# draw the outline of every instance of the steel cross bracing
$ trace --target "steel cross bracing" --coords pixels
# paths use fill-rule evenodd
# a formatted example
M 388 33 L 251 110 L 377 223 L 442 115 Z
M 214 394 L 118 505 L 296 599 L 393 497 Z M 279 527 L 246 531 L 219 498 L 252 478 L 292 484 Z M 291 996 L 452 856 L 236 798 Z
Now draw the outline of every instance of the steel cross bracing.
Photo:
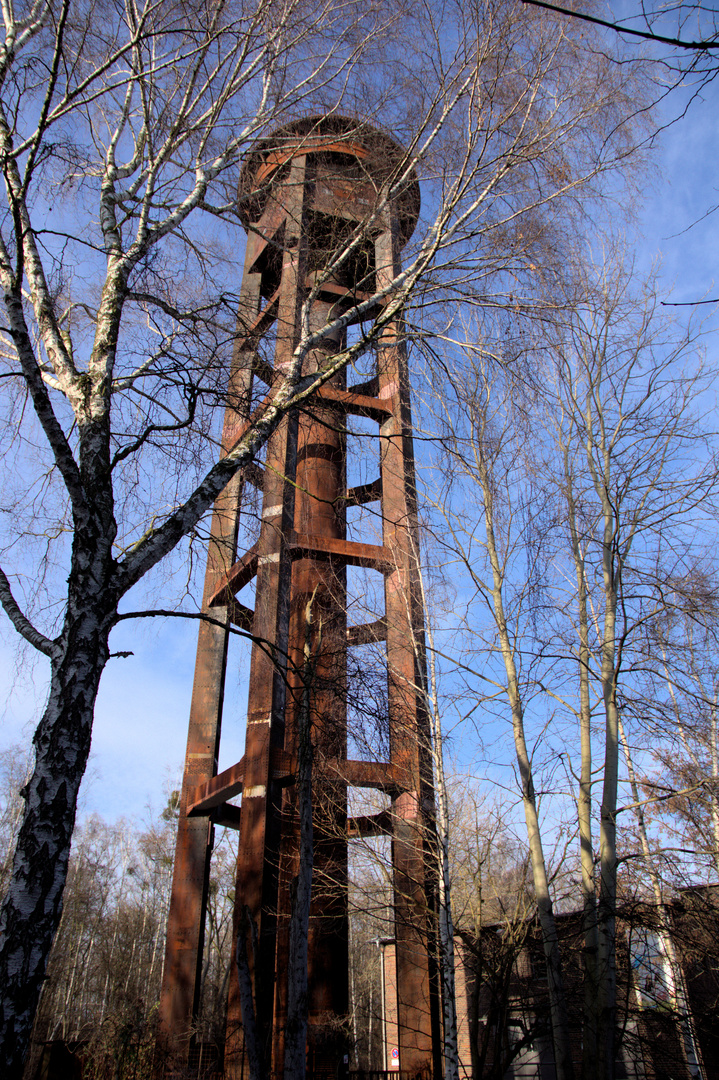
M 239 829 L 233 950 L 242 934 L 250 971 L 260 1046 L 268 1077 L 283 1075 L 291 883 L 299 871 L 299 819 L 296 793 L 298 710 L 309 693 L 314 761 L 314 864 L 308 947 L 309 989 L 308 1072 L 315 1076 L 340 1076 L 348 1049 L 348 953 L 347 842 L 351 837 L 384 833 L 392 836 L 400 1062 L 403 1075 L 438 1075 L 439 1017 L 430 856 L 433 799 L 426 709 L 423 617 L 418 585 L 418 541 L 407 358 L 399 320 L 385 326 L 376 347 L 376 372 L 366 383 L 347 388 L 344 371 L 327 384 L 303 412 L 288 416 L 268 441 L 264 466 L 252 465 L 230 483 L 215 504 L 202 608 L 213 619 L 200 625 L 181 802 L 160 1011 L 160 1063 L 165 1075 L 180 1075 L 190 1056 L 199 1001 L 210 862 L 215 825 Z M 253 379 L 272 387 L 296 346 L 302 300 L 321 281 L 310 315 L 317 330 L 394 279 L 401 250 L 416 224 L 420 196 L 415 176 L 374 222 L 354 262 L 323 282 L 323 261 L 339 236 L 365 221 L 400 150 L 387 136 L 343 118 L 297 121 L 249 154 L 242 169 L 243 214 L 248 236 L 223 435 L 223 453 L 233 445 L 248 422 Z M 386 642 L 390 752 L 388 761 L 347 760 L 347 650 L 369 642 Z M 229 631 L 232 624 L 253 634 L 245 751 L 241 761 L 218 774 L 217 767 Z M 346 415 L 367 416 L 378 424 L 380 476 L 370 484 L 346 487 Z M 376 568 L 384 577 L 385 615 L 367 624 L 347 627 L 346 566 Z M 248 1076 L 238 978 L 231 977 L 223 1075 L 234 1080 Z M 238 559 L 237 538 L 242 491 L 247 483 L 262 492 L 259 542 Z M 382 524 L 381 544 L 357 543 L 346 539 L 346 506 L 374 502 Z M 388 811 L 347 819 L 347 787 L 379 789 L 392 799 Z M 306 373 L 344 344 L 339 333 L 308 355 Z M 258 356 L 258 342 L 275 329 L 274 364 Z M 255 611 L 239 602 L 236 595 L 255 578 Z M 312 658 L 311 688 L 302 673 L 306 647 Z M 228 802 L 242 792 L 241 808 Z

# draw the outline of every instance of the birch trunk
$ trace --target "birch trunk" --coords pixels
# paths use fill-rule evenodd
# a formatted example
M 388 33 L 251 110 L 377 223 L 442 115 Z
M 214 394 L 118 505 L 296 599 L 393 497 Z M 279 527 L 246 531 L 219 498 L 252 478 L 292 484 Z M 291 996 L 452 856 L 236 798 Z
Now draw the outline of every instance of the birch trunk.
M 435 765 L 435 775 L 437 810 L 437 826 L 440 855 L 439 894 L 439 928 L 444 1030 L 444 1080 L 459 1080 L 459 1067 L 455 975 L 454 925 L 452 916 L 449 859 L 449 827 L 446 782 L 442 763 Z
M 357 1004 L 355 988 L 355 979 L 354 942 L 351 937 L 349 954 L 350 1010 L 352 1031 L 354 1068 L 358 1069 L 359 1066 L 357 1044 L 358 1046 L 357 1025 Z M 352 933 L 352 929 L 350 925 L 350 933 Z
M 602 381 L 606 373 L 604 368 L 606 340 L 602 336 L 585 371 L 587 383 L 584 409 L 573 398 L 577 419 L 582 418 L 584 450 L 588 469 L 600 509 L 603 625 L 600 632 L 601 652 L 600 679 L 604 716 L 604 755 L 599 837 L 599 896 L 597 912 L 596 1024 L 597 1052 L 591 1075 L 600 1080 L 614 1080 L 616 1025 L 616 904 L 617 882 L 616 824 L 619 757 L 618 716 L 616 700 L 618 667 L 616 634 L 618 590 L 623 562 L 631 548 L 632 528 L 625 540 L 623 552 L 620 547 L 618 513 L 610 495 L 613 479 L 613 457 L 622 428 L 622 415 L 612 431 L 607 433 Z
M 709 741 L 710 775 L 712 783 L 706 786 L 709 802 L 713 844 L 713 850 L 711 856 L 715 872 L 719 875 L 719 765 L 719 753 L 717 721 L 717 691 L 714 685 L 709 706 Z M 676 726 L 682 745 L 698 776 L 705 770 L 688 737 L 681 708 L 677 699 L 674 683 L 671 677 L 666 648 L 661 645 L 664 676 L 671 702 Z M 690 633 L 690 647 L 692 655 L 692 672 L 697 688 L 699 700 L 708 698 L 700 673 L 696 671 L 693 656 L 695 647 L 693 637 Z
M 429 651 L 429 693 L 425 695 L 431 735 L 431 758 L 433 763 L 437 838 L 439 853 L 439 927 L 440 969 L 442 984 L 444 1080 L 459 1080 L 459 1059 L 456 1002 L 454 928 L 451 898 L 449 800 L 444 763 L 442 722 L 440 713 L 435 651 L 432 624 L 428 608 L 423 575 L 419 573 L 419 580 Z
M 530 759 L 525 738 L 523 707 L 514 657 L 504 611 L 503 592 L 503 575 L 495 539 L 492 489 L 487 467 L 480 449 L 477 453 L 478 472 L 483 492 L 487 551 L 492 571 L 491 597 L 495 622 L 507 680 L 506 689 L 511 711 L 515 749 L 521 781 L 522 799 L 527 829 L 534 888 L 541 930 L 547 975 L 555 1065 L 557 1080 L 573 1080 L 573 1065 L 559 944 L 543 848 Z
M 719 735 L 717 717 L 717 695 L 715 689 L 710 711 L 711 771 L 712 783 L 710 789 L 710 799 L 712 826 L 714 845 L 713 860 L 715 872 L 719 875 L 719 747 L 718 739 Z
M 0 918 L 0 977 L 4 989 L 0 1001 L 0 1039 L 6 1080 L 21 1080 L 25 1054 L 50 949 L 60 917 L 79 787 L 89 755 L 93 712 L 100 676 L 108 656 L 109 619 L 99 622 L 95 614 L 95 604 L 104 612 L 108 607 L 95 589 L 89 589 L 76 618 L 68 619 L 61 639 L 53 651 L 49 701 L 34 739 L 37 760 L 34 771 L 24 790 L 26 806 L 14 856 L 12 876 Z
M 617 880 L 616 819 L 618 784 L 618 717 L 616 703 L 616 620 L 617 598 L 613 547 L 615 527 L 614 515 L 605 488 L 601 488 L 604 504 L 603 575 L 605 605 L 601 657 L 601 681 L 605 719 L 605 746 L 599 841 L 600 889 L 598 908 L 597 1029 L 598 1038 L 597 1075 L 601 1080 L 613 1080 L 616 1030 L 616 896 Z
M 598 946 L 597 908 L 591 814 L 592 808 L 592 770 L 591 715 L 589 680 L 589 665 L 590 659 L 589 636 L 588 600 L 584 556 L 579 535 L 572 474 L 567 446 L 564 446 L 564 467 L 567 505 L 573 558 L 577 584 L 577 607 L 579 634 L 578 657 L 580 752 L 580 770 L 578 800 L 578 819 L 583 907 L 582 923 L 584 940 L 583 953 L 584 997 L 582 1051 L 582 1073 L 585 1078 L 591 1077 L 597 1060 L 598 1046 L 597 1016 L 596 1011 Z

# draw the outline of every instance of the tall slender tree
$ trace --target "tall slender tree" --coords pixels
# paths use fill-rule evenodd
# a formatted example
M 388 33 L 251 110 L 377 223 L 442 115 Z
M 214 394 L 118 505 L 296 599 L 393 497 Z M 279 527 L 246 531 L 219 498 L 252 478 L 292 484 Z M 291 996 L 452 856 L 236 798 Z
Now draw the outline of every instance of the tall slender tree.
M 105 4 L 95 0 L 37 0 L 3 7 L 4 38 L 0 51 L 0 156 L 7 207 L 0 222 L 0 272 L 4 301 L 2 340 L 6 469 L 0 601 L 15 631 L 48 662 L 50 692 L 34 737 L 35 758 L 0 922 L 0 1050 L 7 1077 L 19 1077 L 53 936 L 59 924 L 78 792 L 90 749 L 94 705 L 102 672 L 111 656 L 110 633 L 128 611 L 130 591 L 196 529 L 238 470 L 253 463 L 273 430 L 340 370 L 367 350 L 415 294 L 426 312 L 460 294 L 487 303 L 484 284 L 493 272 L 527 259 L 543 208 L 591 184 L 633 150 L 626 118 L 634 109 L 636 81 L 541 13 L 531 16 L 511 2 L 398 5 L 348 0 L 276 0 L 200 6 L 167 0 Z M 417 169 L 425 180 L 424 210 L 404 267 L 324 326 L 310 328 L 309 313 L 322 283 L 309 283 L 290 365 L 274 375 L 269 394 L 256 401 L 235 371 L 229 385 L 229 405 L 237 413 L 237 437 L 217 461 L 216 416 L 227 397 L 236 320 L 234 243 L 217 232 L 238 227 L 237 163 L 244 151 L 297 116 L 344 112 L 387 123 L 404 147 L 361 222 L 327 253 L 325 275 L 339 274 Z M 364 334 L 328 355 L 318 371 L 306 375 L 303 361 L 322 340 L 341 340 L 349 322 L 362 323 Z M 284 258 L 281 236 L 268 242 L 268 257 Z
M 439 651 L 479 704 L 483 725 L 503 711 L 511 728 L 537 909 L 543 935 L 552 1018 L 555 1060 L 560 1071 L 573 1068 L 560 944 L 552 905 L 560 867 L 547 854 L 564 831 L 579 838 L 575 861 L 558 852 L 580 883 L 583 910 L 584 1016 L 583 1076 L 608 1078 L 614 1074 L 617 1052 L 617 916 L 621 893 L 620 865 L 634 832 L 617 839 L 623 803 L 636 803 L 628 757 L 623 752 L 621 715 L 641 717 L 647 631 L 688 600 L 679 595 L 705 545 L 717 486 L 710 445 L 700 414 L 706 382 L 695 332 L 672 324 L 659 309 L 653 282 L 637 284 L 620 255 L 598 268 L 580 260 L 563 284 L 564 298 L 532 333 L 511 335 L 501 322 L 494 340 L 473 327 L 456 362 L 457 339 L 448 349 L 442 393 L 430 392 L 442 419 L 436 424 L 444 486 L 440 495 L 428 493 L 436 541 L 453 570 L 454 584 L 465 611 L 462 628 Z

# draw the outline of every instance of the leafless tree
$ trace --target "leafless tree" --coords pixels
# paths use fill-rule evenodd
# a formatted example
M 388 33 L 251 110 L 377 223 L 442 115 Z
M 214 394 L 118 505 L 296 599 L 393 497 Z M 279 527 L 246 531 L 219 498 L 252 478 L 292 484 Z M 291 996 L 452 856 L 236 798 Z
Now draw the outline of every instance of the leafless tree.
M 580 880 L 584 908 L 585 1076 L 612 1076 L 615 1062 L 618 876 L 623 858 L 649 857 L 640 823 L 617 845 L 618 815 L 641 802 L 622 720 L 641 715 L 647 627 L 665 619 L 679 601 L 677 590 L 704 549 L 716 479 L 705 431 L 695 415 L 705 386 L 695 331 L 673 326 L 659 313 L 653 284 L 636 286 L 625 266 L 612 260 L 599 270 L 588 263 L 564 284 L 565 301 L 536 335 L 516 336 L 511 358 L 505 335 L 469 334 L 459 366 L 434 399 L 442 420 L 438 425 L 443 490 L 427 494 L 435 539 L 452 571 L 465 616 L 458 611 L 457 641 L 438 646 L 487 717 L 505 701 L 513 735 L 518 785 L 526 822 L 533 883 L 548 965 L 555 1061 L 560 1069 L 573 1067 L 566 1034 L 561 942 L 558 938 L 552 900 L 567 869 Z M 544 851 L 558 842 L 565 870 Z M 579 838 L 576 859 L 561 838 Z M 542 822 L 542 802 L 550 806 L 549 825 Z
M 611 1076 L 614 1066 L 616 927 L 618 855 L 616 838 L 621 750 L 624 743 L 632 801 L 636 802 L 629 751 L 619 712 L 621 697 L 633 697 L 632 658 L 641 626 L 672 606 L 666 591 L 667 558 L 675 560 L 674 573 L 691 563 L 690 550 L 700 537 L 693 529 L 702 502 L 713 493 L 713 470 L 706 460 L 702 428 L 696 422 L 693 411 L 703 386 L 700 366 L 690 358 L 696 347 L 691 335 L 663 327 L 656 314 L 656 295 L 649 284 L 643 295 L 633 296 L 629 279 L 612 262 L 599 275 L 593 301 L 572 316 L 567 346 L 558 346 L 559 408 L 558 440 L 563 454 L 578 602 L 580 688 L 586 717 L 587 689 L 582 672 L 584 666 L 600 690 L 604 737 L 599 845 L 599 900 L 597 910 L 597 1026 L 599 1075 Z M 580 798 L 584 804 L 589 773 L 585 764 Z M 587 845 L 587 813 L 583 807 L 583 845 Z M 583 718 L 584 746 L 587 757 L 586 722 Z M 586 634 L 591 620 L 592 648 Z
M 134 1077 L 149 1076 L 154 1052 L 156 1005 L 161 979 L 176 824 L 176 803 L 171 798 L 163 812 L 141 829 L 122 820 L 110 823 L 93 814 L 79 822 L 74 841 L 64 899 L 63 917 L 50 956 L 35 1026 L 29 1068 L 34 1071 L 56 1041 L 80 1048 L 85 1067 L 97 1076 Z M 224 1035 L 227 984 L 231 967 L 231 929 L 235 855 L 229 832 L 217 846 L 210 885 L 198 1029 L 206 1049 Z
M 625 120 L 634 108 L 637 82 L 542 13 L 531 17 L 511 3 L 393 6 L 347 0 L 287 0 L 202 7 L 173 2 L 102 3 L 91 0 L 39 0 L 3 8 L 5 37 L 0 53 L 0 152 L 7 205 L 1 221 L 0 268 L 5 301 L 2 331 L 6 523 L 0 599 L 13 628 L 49 663 L 49 699 L 34 736 L 35 758 L 2 915 L 0 1044 L 7 1077 L 19 1075 L 54 933 L 60 920 L 77 796 L 89 752 L 94 704 L 101 674 L 112 653 L 109 638 L 128 592 L 199 526 L 228 482 L 260 453 L 271 432 L 339 370 L 359 359 L 416 294 L 429 321 L 433 302 L 458 296 L 493 305 L 511 293 L 501 272 L 528 279 L 549 218 L 541 209 L 570 199 L 633 149 Z M 298 337 L 266 397 L 255 403 L 234 383 L 229 396 L 238 416 L 237 437 L 217 459 L 216 414 L 226 395 L 235 322 L 233 227 L 237 228 L 236 165 L 243 151 L 296 116 L 358 111 L 392 126 L 404 146 L 362 223 L 334 240 L 322 273 L 330 276 L 353 258 L 363 235 L 384 220 L 388 204 L 420 170 L 425 187 L 424 211 L 402 271 L 382 274 L 380 288 L 325 326 L 310 328 L 309 313 L 321 283 L 308 287 Z M 320 341 L 340 341 L 310 375 L 302 364 Z M 348 344 L 343 332 L 350 322 L 364 322 L 365 334 Z
M 466 512 L 457 527 L 451 514 L 445 521 L 451 531 L 451 542 L 470 578 L 472 589 L 493 620 L 492 634 L 505 676 L 496 680 L 497 691 L 505 695 L 510 713 L 523 808 L 526 823 L 533 886 L 542 932 L 549 988 L 555 1061 L 558 1076 L 567 1080 L 574 1074 L 559 942 L 556 927 L 548 866 L 544 851 L 532 756 L 525 720 L 527 706 L 518 645 L 531 591 L 529 587 L 517 590 L 511 576 L 511 565 L 529 538 L 514 498 L 525 500 L 532 479 L 521 449 L 529 434 L 511 379 L 507 380 L 501 371 L 494 372 L 481 357 L 467 357 L 467 375 L 457 387 L 457 415 L 462 417 L 466 439 L 445 436 L 453 471 L 476 488 L 476 514 Z M 517 469 L 521 474 L 525 490 L 517 490 Z

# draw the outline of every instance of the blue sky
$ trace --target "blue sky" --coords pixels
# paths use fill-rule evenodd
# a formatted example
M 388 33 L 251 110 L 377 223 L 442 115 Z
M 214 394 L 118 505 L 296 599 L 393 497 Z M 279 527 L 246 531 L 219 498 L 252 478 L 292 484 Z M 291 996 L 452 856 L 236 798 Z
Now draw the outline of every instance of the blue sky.
M 718 98 L 715 83 L 706 89 L 704 98 L 693 103 L 685 117 L 677 121 L 661 135 L 651 156 L 656 170 L 652 178 L 645 211 L 642 215 L 642 231 L 645 241 L 641 254 L 649 260 L 655 253 L 662 258 L 661 274 L 667 288 L 667 299 L 675 301 L 694 301 L 705 295 L 713 299 L 719 295 L 719 212 L 707 215 L 708 211 L 719 202 L 719 180 L 716 167 L 719 126 Z M 678 93 L 673 100 L 677 112 L 680 99 Z
M 196 621 L 156 619 L 124 624 L 112 636 L 113 649 L 132 649 L 134 656 L 112 660 L 104 675 L 97 704 L 91 764 L 82 792 L 81 812 L 98 812 L 109 820 L 121 816 L 142 821 L 149 806 L 161 810 L 167 789 L 177 785 L 182 766 L 192 683 L 197 631 Z M 661 257 L 661 276 L 667 300 L 688 301 L 719 295 L 719 212 L 704 216 L 719 200 L 719 182 L 716 175 L 716 148 L 719 143 L 719 101 L 714 84 L 688 110 L 688 114 L 661 134 L 652 152 L 653 167 L 636 255 L 641 266 Z M 0 627 L 0 693 L 4 704 L 0 713 L 0 749 L 17 744 L 28 744 L 45 695 L 44 659 L 30 657 L 28 649 L 20 653 L 6 621 Z M 230 658 L 220 768 L 233 763 L 242 753 L 246 699 L 247 649 L 233 642 Z M 708 328 L 717 328 L 709 305 L 703 309 Z M 680 112 L 679 94 L 670 101 L 674 112 Z M 710 352 L 716 351 L 712 335 L 705 341 Z

